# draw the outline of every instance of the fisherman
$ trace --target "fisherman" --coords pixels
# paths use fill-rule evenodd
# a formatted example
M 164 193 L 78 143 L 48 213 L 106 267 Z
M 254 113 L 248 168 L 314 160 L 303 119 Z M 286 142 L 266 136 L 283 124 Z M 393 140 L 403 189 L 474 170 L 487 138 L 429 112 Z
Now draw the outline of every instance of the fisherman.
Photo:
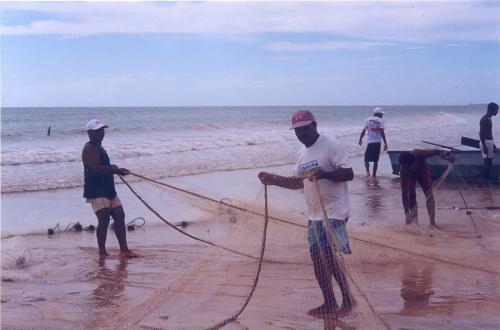
M 127 244 L 125 224 L 124 222 L 125 216 L 123 208 L 120 200 L 116 193 L 113 174 L 123 175 L 129 175 L 129 170 L 111 164 L 108 156 L 101 144 L 105 134 L 104 129 L 109 127 L 98 119 L 92 119 L 87 123 L 86 128 L 89 140 L 85 145 L 82 152 L 82 159 L 84 166 L 84 193 L 83 197 L 86 198 L 86 202 L 91 204 L 92 208 L 98 219 L 98 224 L 96 233 L 100 256 L 107 256 L 108 254 L 105 248 L 108 228 L 111 216 L 114 221 L 114 230 L 120 246 L 120 256 L 125 257 L 134 258 L 138 255 L 130 251 Z
M 335 139 L 318 134 L 316 121 L 312 112 L 308 110 L 303 110 L 295 113 L 292 118 L 292 128 L 297 138 L 305 147 L 301 152 L 294 171 L 294 176 L 281 176 L 262 171 L 257 175 L 264 185 L 274 185 L 289 189 L 303 189 L 305 198 L 309 211 L 309 217 L 307 233 L 310 254 L 313 264 L 315 275 L 322 292 L 324 303 L 319 307 L 309 310 L 309 315 L 318 316 L 328 314 L 338 318 L 348 315 L 353 309 L 356 303 L 350 291 L 348 282 L 338 254 L 341 252 L 347 254 L 351 253 L 346 227 L 346 223 L 350 214 L 350 207 L 347 181 L 352 181 L 354 177 L 352 168 L 348 165 L 346 154 L 339 143 Z M 332 275 L 339 285 L 343 300 L 341 306 L 337 306 L 332 285 Z M 325 228 L 323 221 L 328 222 L 329 229 Z M 320 197 L 315 184 L 319 184 Z M 328 219 L 324 219 L 324 210 L 327 214 Z
M 481 117 L 480 122 L 480 131 L 479 133 L 481 146 L 482 156 L 484 161 L 484 165 L 483 169 L 482 176 L 484 180 L 490 180 L 490 172 L 492 167 L 493 161 L 493 157 L 496 150 L 496 146 L 493 141 L 492 126 L 492 116 L 496 116 L 499 108 L 497 104 L 493 102 L 488 104 L 486 114 Z
M 454 158 L 451 153 L 436 149 L 423 150 L 419 149 L 414 149 L 413 151 L 401 153 L 399 157 L 400 171 L 400 180 L 402 197 L 402 201 L 405 213 L 406 224 L 418 223 L 418 217 L 416 195 L 416 183 L 418 182 L 426 197 L 426 205 L 430 221 L 430 226 L 434 228 L 439 229 L 435 222 L 435 202 L 432 190 L 432 173 L 431 166 L 425 161 L 428 157 L 439 156 L 450 162 L 454 162 Z
M 370 177 L 369 162 L 373 162 L 373 171 L 372 177 L 376 177 L 381 146 L 382 139 L 384 143 L 384 151 L 388 150 L 387 149 L 387 145 L 385 133 L 385 123 L 383 119 L 384 111 L 379 107 L 375 107 L 373 111 L 373 115 L 365 120 L 365 123 L 359 139 L 359 145 L 362 146 L 362 140 L 366 132 L 368 132 L 367 137 L 367 146 L 364 157 L 366 172 L 368 177 Z

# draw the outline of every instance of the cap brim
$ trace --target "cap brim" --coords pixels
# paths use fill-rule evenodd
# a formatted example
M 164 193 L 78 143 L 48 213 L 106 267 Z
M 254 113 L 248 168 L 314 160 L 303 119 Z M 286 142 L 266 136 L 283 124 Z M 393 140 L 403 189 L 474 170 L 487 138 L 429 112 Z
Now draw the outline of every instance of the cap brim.
M 106 125 L 101 125 L 101 126 L 94 128 L 90 129 L 90 128 L 86 130 L 88 131 L 93 130 L 97 130 L 101 128 L 107 128 L 110 126 Z
M 290 130 L 295 129 L 297 128 L 306 126 L 311 124 L 314 121 L 302 121 L 298 122 L 294 124 L 290 127 Z

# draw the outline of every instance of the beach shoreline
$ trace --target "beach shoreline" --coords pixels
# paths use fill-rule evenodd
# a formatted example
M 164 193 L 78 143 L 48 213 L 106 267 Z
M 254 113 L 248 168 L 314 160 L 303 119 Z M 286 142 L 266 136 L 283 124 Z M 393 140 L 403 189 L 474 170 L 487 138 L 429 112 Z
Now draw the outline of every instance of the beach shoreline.
M 260 280 L 250 304 L 235 324 L 227 328 L 290 328 L 315 329 L 329 325 L 347 328 L 371 328 L 366 322 L 375 322 L 383 329 L 382 319 L 393 327 L 411 324 L 415 328 L 431 327 L 438 329 L 478 327 L 489 329 L 498 328 L 500 321 L 495 312 L 500 305 L 499 284 L 500 267 L 490 262 L 500 250 L 498 239 L 499 224 L 493 213 L 477 212 L 477 221 L 482 237 L 478 239 L 464 212 L 454 211 L 447 207 L 457 201 L 456 191 L 444 189 L 437 194 L 437 222 L 443 229 L 442 233 L 427 230 L 428 221 L 419 191 L 420 226 L 404 226 L 399 191 L 399 180 L 390 174 L 387 164 L 383 165 L 378 179 L 361 177 L 362 163 L 359 159 L 353 161 L 357 176 L 350 186 L 352 213 L 348 228 L 354 253 L 347 260 L 359 305 L 358 315 L 341 321 L 311 318 L 305 312 L 320 303 L 321 295 L 314 278 L 305 240 L 305 205 L 300 192 L 284 192 L 275 186 L 269 189 L 270 215 L 298 224 L 273 223 L 269 229 L 267 258 L 283 262 L 264 262 Z M 249 293 L 257 263 L 185 237 L 152 217 L 122 185 L 117 185 L 129 221 L 135 216 L 145 216 L 148 225 L 128 233 L 129 247 L 143 256 L 134 260 L 118 259 L 117 242 L 111 230 L 108 234 L 109 258 L 101 262 L 98 257 L 94 233 L 61 232 L 50 238 L 44 234 L 17 236 L 2 240 L 2 328 L 111 328 L 115 327 L 181 329 L 206 328 L 233 314 Z M 230 209 L 191 197 L 172 198 L 163 188 L 148 189 L 148 183 L 131 184 L 149 197 L 158 196 L 155 204 L 172 224 L 190 218 L 198 220 L 183 228 L 190 234 L 258 256 L 262 217 L 247 218 L 244 212 L 231 213 Z M 263 212 L 262 187 L 256 179 L 259 168 L 228 172 L 216 172 L 170 179 L 168 183 L 220 200 Z M 65 208 L 78 204 L 88 214 L 89 223 L 94 223 L 89 208 L 80 197 L 74 201 L 67 191 L 54 194 L 66 195 Z M 267 169 L 286 175 L 292 166 L 281 166 Z M 53 196 L 45 200 L 35 193 L 40 205 L 47 205 Z M 15 266 L 18 256 L 25 256 L 26 264 Z M 71 212 L 76 219 L 80 210 Z M 236 179 L 240 185 L 228 185 Z

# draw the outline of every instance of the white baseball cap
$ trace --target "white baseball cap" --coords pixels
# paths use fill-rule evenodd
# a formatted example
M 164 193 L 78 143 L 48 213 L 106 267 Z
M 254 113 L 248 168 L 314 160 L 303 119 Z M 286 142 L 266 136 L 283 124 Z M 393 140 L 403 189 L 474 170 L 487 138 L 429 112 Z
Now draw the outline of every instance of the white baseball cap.
M 86 131 L 95 130 L 102 128 L 107 128 L 108 126 L 104 124 L 101 120 L 97 119 L 91 119 L 86 125 Z
M 373 111 L 373 114 L 384 114 L 384 112 L 381 107 L 375 107 Z

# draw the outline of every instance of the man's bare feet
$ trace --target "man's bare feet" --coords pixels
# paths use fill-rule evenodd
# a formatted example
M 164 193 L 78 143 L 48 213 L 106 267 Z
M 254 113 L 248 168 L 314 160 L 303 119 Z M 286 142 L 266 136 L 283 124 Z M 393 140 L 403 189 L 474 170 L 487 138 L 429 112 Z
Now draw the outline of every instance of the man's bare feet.
M 368 178 L 370 177 L 370 173 L 368 172 L 366 175 L 367 179 Z
M 124 251 L 120 252 L 120 257 L 129 258 L 137 258 L 139 255 L 129 250 L 128 251 Z
M 105 251 L 99 251 L 99 256 L 102 257 L 106 257 L 110 255 L 106 252 L 108 251 L 103 250 Z
M 354 309 L 357 305 L 357 301 L 356 300 L 352 298 L 350 302 L 346 303 L 343 302 L 341 306 L 337 312 L 337 317 L 340 318 L 350 315 Z
M 442 229 L 435 224 L 430 224 L 430 228 L 433 229 L 441 230 Z
M 314 308 L 308 311 L 308 314 L 312 316 L 318 317 L 319 316 L 330 315 L 334 316 L 337 314 L 338 310 L 338 306 L 329 306 L 325 304 L 322 304 L 321 306 Z

